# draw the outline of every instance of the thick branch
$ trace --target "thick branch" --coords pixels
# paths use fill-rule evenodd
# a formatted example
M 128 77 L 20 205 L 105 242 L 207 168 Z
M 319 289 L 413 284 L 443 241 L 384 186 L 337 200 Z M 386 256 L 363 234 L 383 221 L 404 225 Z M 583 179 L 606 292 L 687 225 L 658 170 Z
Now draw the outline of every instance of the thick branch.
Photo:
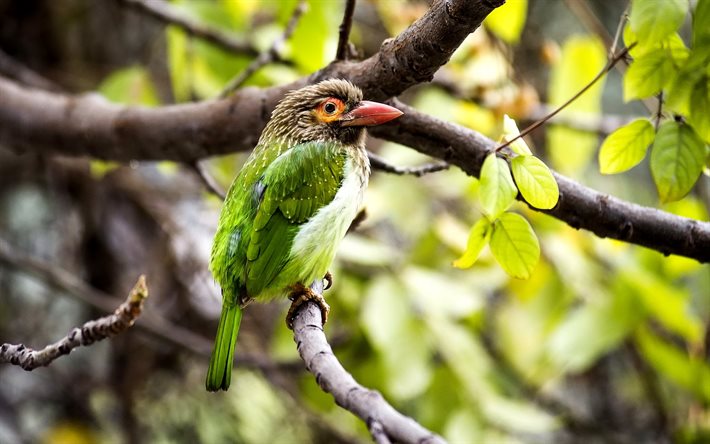
M 370 428 L 374 438 L 382 442 L 388 442 L 383 439 L 382 432 L 393 442 L 428 444 L 443 444 L 444 440 L 421 426 L 414 420 L 399 413 L 384 399 L 380 393 L 363 387 L 345 370 L 335 356 L 324 334 L 320 308 L 313 302 L 304 303 L 298 310 L 293 323 L 294 337 L 299 352 L 306 365 L 307 370 L 314 375 L 318 384 L 324 391 L 333 395 L 336 403 L 362 419 Z M 322 291 L 322 282 L 317 282 L 321 287 L 315 291 Z
M 315 80 L 330 77 L 339 77 L 348 78 L 363 89 L 367 98 L 375 100 L 384 100 L 398 95 L 410 87 L 423 82 L 431 81 L 435 72 L 443 65 L 447 63 L 453 53 L 470 33 L 474 31 L 493 10 L 505 3 L 505 0 L 436 0 L 423 16 L 395 38 L 386 40 L 375 55 L 359 63 L 335 63 L 315 76 Z
M 21 151 L 44 151 L 122 161 L 163 159 L 190 162 L 206 156 L 250 149 L 254 146 L 273 109 L 285 92 L 328 77 L 348 78 L 361 87 L 369 99 L 382 100 L 397 95 L 417 83 L 430 80 L 436 70 L 447 61 L 466 36 L 477 28 L 486 16 L 496 7 L 503 4 L 504 0 L 438 0 L 423 17 L 394 39 L 386 40 L 377 54 L 359 63 L 334 63 L 308 78 L 301 79 L 288 85 L 268 89 L 244 88 L 225 99 L 157 108 L 129 107 L 110 103 L 95 95 L 67 96 L 26 89 L 0 77 L 0 143 Z M 145 0 L 122 0 L 131 4 L 146 5 Z
M 73 329 L 66 337 L 55 343 L 47 346 L 40 350 L 34 350 L 21 344 L 15 345 L 5 343 L 0 346 L 0 362 L 5 362 L 22 367 L 25 370 L 30 371 L 38 367 L 47 366 L 61 356 L 69 354 L 74 348 L 91 345 L 95 342 L 117 335 L 131 327 L 142 311 L 144 301 L 148 296 L 148 291 L 145 281 L 145 277 L 141 275 L 123 303 L 111 315 L 87 322 L 80 327 Z
M 66 96 L 22 88 L 9 80 L 0 79 L 0 143 L 20 151 L 49 151 L 123 161 L 163 159 L 191 162 L 206 156 L 252 149 L 274 106 L 285 92 L 329 76 L 349 78 L 362 87 L 368 98 L 385 98 L 396 95 L 415 83 L 425 80 L 448 58 L 468 32 L 473 31 L 494 6 L 494 2 L 458 0 L 436 1 L 428 13 L 396 38 L 383 43 L 380 53 L 360 63 L 335 63 L 312 76 L 284 86 L 267 89 L 243 88 L 227 99 L 157 108 L 126 107 L 112 104 L 94 95 Z M 557 207 L 547 213 L 577 228 L 584 228 L 601 237 L 609 237 L 652 248 L 667 254 L 678 254 L 706 262 L 710 261 L 710 224 L 676 216 L 654 209 L 632 204 L 597 192 L 557 174 L 561 195 Z M 494 142 L 474 131 L 431 117 L 400 104 L 406 114 L 394 123 L 373 128 L 372 134 L 405 145 L 459 167 L 469 174 L 477 177 L 484 158 L 495 146 Z
M 555 172 L 560 191 L 560 198 L 556 207 L 543 212 L 563 221 L 574 228 L 587 230 L 602 238 L 608 237 L 651 248 L 666 254 L 675 254 L 692 258 L 702 262 L 710 262 L 710 223 L 677 216 L 660 210 L 635 204 L 595 191 Z M 472 130 L 431 117 L 403 104 L 396 104 L 405 114 L 398 119 L 398 124 L 373 127 L 371 131 L 375 136 L 409 146 L 425 154 L 442 159 L 460 168 L 470 175 L 478 177 L 482 163 L 486 155 L 496 148 L 496 143 Z

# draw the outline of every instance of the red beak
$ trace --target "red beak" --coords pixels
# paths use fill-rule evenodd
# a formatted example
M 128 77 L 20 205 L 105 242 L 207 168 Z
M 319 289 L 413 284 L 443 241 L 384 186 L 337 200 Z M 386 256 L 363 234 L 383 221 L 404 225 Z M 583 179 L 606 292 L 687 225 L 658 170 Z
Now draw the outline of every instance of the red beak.
M 404 114 L 398 109 L 381 103 L 369 101 L 361 101 L 359 105 L 341 118 L 342 126 L 370 126 L 379 125 L 394 119 Z

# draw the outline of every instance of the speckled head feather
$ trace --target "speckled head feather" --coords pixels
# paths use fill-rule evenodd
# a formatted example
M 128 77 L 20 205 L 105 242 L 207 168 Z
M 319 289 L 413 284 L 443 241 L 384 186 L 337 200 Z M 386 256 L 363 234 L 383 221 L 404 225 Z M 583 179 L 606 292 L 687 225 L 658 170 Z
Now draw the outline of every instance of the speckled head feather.
M 346 145 L 359 144 L 363 141 L 364 132 L 363 127 L 345 127 L 339 120 L 325 121 L 319 119 L 317 110 L 327 99 L 334 98 L 345 104 L 341 114 L 347 113 L 358 106 L 363 97 L 362 91 L 347 80 L 339 79 L 329 79 L 313 85 L 288 92 L 272 113 L 271 119 L 264 130 L 261 137 L 260 142 L 272 140 L 285 140 L 290 145 L 318 140 L 329 141 L 338 141 Z

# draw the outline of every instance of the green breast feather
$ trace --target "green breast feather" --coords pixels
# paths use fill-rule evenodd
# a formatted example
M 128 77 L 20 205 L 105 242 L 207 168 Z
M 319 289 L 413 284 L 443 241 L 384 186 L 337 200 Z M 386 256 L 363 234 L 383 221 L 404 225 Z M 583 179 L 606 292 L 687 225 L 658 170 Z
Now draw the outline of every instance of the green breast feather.
M 224 303 L 235 304 L 237 296 L 246 290 L 247 296 L 274 295 L 282 290 L 279 286 L 285 282 L 296 283 L 299 276 L 284 276 L 294 238 L 302 225 L 333 200 L 343 180 L 347 153 L 345 148 L 334 143 L 311 142 L 295 146 L 283 152 L 277 148 L 262 149 L 258 147 L 231 187 L 223 209 L 213 247 L 210 268 L 223 290 Z

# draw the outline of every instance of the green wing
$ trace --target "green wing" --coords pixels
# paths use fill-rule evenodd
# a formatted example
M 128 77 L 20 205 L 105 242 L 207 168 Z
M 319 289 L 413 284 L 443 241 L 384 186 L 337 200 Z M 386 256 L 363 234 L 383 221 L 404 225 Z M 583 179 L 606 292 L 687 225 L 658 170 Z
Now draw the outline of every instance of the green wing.
M 262 176 L 254 185 L 254 194 L 259 201 L 247 250 L 247 269 L 246 284 L 248 293 L 255 296 L 268 289 L 286 264 L 294 238 L 298 231 L 300 225 L 308 221 L 320 208 L 332 201 L 340 186 L 344 177 L 345 149 L 334 144 L 312 142 L 294 146 L 276 159 L 267 167 Z

